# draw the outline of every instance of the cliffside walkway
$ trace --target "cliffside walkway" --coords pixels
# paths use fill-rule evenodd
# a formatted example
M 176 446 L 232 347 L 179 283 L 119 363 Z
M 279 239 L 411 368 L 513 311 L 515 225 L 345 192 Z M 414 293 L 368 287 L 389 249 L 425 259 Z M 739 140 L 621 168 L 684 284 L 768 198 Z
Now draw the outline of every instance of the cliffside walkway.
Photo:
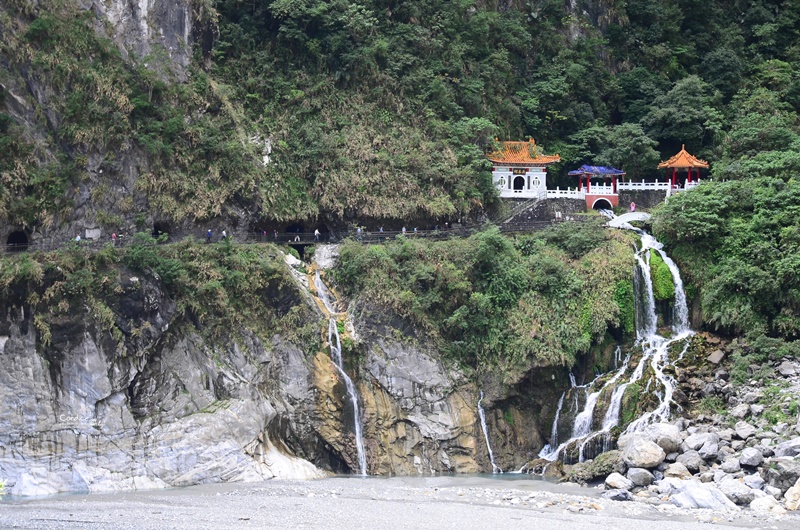
M 232 242 L 238 244 L 274 243 L 303 246 L 319 243 L 338 243 L 345 239 L 350 239 L 366 244 L 378 244 L 404 236 L 408 238 L 423 238 L 433 240 L 443 240 L 453 238 L 466 238 L 483 229 L 486 225 L 472 228 L 456 227 L 422 230 L 407 229 L 405 234 L 401 231 L 390 231 L 362 230 L 361 235 L 355 230 L 337 233 L 322 233 L 318 240 L 311 232 L 284 232 L 280 233 L 246 232 L 232 232 L 228 230 Z M 24 244 L 8 244 L 0 247 L 0 253 L 12 254 L 28 251 L 51 251 L 66 248 L 82 248 L 97 251 L 107 246 L 126 247 L 133 245 L 131 236 L 121 235 L 115 243 L 109 239 L 79 241 L 47 238 Z M 563 222 L 581 222 L 577 218 L 572 217 L 564 219 L 556 219 L 549 221 L 536 221 L 499 224 L 498 227 L 502 233 L 525 233 L 539 231 Z M 175 243 L 189 239 L 195 240 L 197 244 L 206 244 L 205 230 L 197 233 L 180 236 L 169 236 L 166 243 Z M 223 241 L 221 234 L 215 232 L 211 240 L 211 244 L 217 244 Z

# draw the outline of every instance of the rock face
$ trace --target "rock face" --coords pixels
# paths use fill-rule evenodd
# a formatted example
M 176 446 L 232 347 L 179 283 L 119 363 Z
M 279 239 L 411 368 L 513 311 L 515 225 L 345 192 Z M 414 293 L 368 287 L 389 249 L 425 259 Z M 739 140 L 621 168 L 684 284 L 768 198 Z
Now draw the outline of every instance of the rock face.
M 258 481 L 270 478 L 310 478 L 357 469 L 352 412 L 343 401 L 344 385 L 327 351 L 311 350 L 292 336 L 259 337 L 243 329 L 233 329 L 231 340 L 215 341 L 175 311 L 175 305 L 153 280 L 122 275 L 115 317 L 124 336 L 119 344 L 93 326 L 90 315 L 78 314 L 51 324 L 52 344 L 39 344 L 33 316 L 22 303 L 0 302 L 0 400 L 0 475 L 13 495 L 38 495 L 69 491 L 114 491 L 232 481 Z M 475 472 L 484 464 L 485 444 L 478 445 L 477 390 L 421 347 L 387 341 L 370 343 L 357 384 L 362 401 L 366 451 L 369 473 L 410 474 L 451 471 Z M 274 298 L 282 311 L 295 310 L 301 320 L 321 328 L 326 320 L 297 281 L 287 272 Z

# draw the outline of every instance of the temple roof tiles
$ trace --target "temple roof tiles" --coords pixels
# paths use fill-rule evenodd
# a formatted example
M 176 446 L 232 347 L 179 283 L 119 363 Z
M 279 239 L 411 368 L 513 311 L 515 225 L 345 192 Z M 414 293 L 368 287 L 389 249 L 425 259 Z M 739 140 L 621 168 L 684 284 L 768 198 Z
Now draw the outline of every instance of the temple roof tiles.
M 708 168 L 709 166 L 708 162 L 699 159 L 689 153 L 685 149 L 685 145 L 682 145 L 682 149 L 675 155 L 664 162 L 659 163 L 658 169 L 667 168 L 685 169 L 686 168 Z
M 561 160 L 559 154 L 551 155 L 547 155 L 541 154 L 533 139 L 531 138 L 527 141 L 512 141 L 500 142 L 500 150 L 494 152 L 487 155 L 487 158 L 494 163 L 503 164 L 543 165 L 560 162 Z

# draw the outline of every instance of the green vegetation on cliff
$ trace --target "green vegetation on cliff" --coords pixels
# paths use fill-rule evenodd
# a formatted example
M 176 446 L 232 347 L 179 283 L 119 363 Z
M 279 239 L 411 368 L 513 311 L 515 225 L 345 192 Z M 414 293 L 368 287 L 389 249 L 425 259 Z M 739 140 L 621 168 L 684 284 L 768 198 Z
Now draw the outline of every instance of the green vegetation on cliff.
M 494 136 L 513 140 L 533 136 L 549 152 L 559 152 L 565 162 L 550 172 L 557 185 L 565 170 L 589 161 L 619 165 L 634 177 L 653 175 L 655 161 L 673 153 L 682 145 L 712 162 L 717 178 L 800 169 L 797 127 L 800 104 L 800 3 L 781 0 L 731 1 L 655 0 L 604 2 L 441 0 L 269 0 L 261 2 L 214 0 L 192 2 L 193 58 L 187 68 L 170 62 L 170 53 L 155 44 L 146 58 L 121 45 L 131 28 L 114 28 L 101 9 L 85 10 L 72 0 L 12 1 L 0 6 L 0 84 L 0 219 L 25 227 L 59 226 L 83 200 L 75 190 L 89 191 L 96 206 L 85 214 L 110 227 L 139 213 L 189 222 L 223 216 L 251 215 L 267 222 L 322 218 L 325 222 L 461 218 L 490 209 L 497 202 L 483 155 Z M 115 186 L 123 180 L 132 198 L 114 197 Z M 270 164 L 261 164 L 265 139 L 271 143 Z M 145 21 L 172 28 L 171 20 Z
M 75 244 L 56 252 L 17 255 L 0 260 L 0 301 L 23 305 L 33 314 L 40 347 L 46 347 L 52 340 L 51 329 L 77 314 L 84 314 L 87 324 L 108 332 L 120 346 L 123 338 L 134 339 L 146 333 L 151 321 L 130 321 L 128 313 L 159 311 L 166 316 L 174 311 L 177 322 L 186 322 L 213 338 L 230 340 L 232 331 L 243 328 L 250 329 L 268 341 L 276 331 L 312 349 L 319 344 L 320 336 L 316 321 L 304 304 L 297 304 L 297 288 L 289 276 L 281 254 L 271 245 L 200 244 L 190 240 L 170 245 L 159 245 L 147 234 L 138 234 L 132 245 L 121 250 L 110 245 L 95 253 Z M 159 303 L 159 290 L 170 300 L 167 305 Z
M 633 292 L 623 286 L 631 280 L 634 266 L 630 235 L 624 232 L 604 230 L 597 221 L 581 223 L 568 223 L 534 234 L 509 238 L 493 227 L 469 238 L 435 242 L 405 237 L 383 245 L 366 246 L 353 242 L 343 244 L 337 278 L 347 295 L 358 298 L 370 310 L 388 310 L 399 315 L 436 340 L 450 357 L 470 366 L 502 365 L 517 368 L 533 365 L 571 365 L 578 354 L 588 351 L 591 345 L 602 340 L 609 327 L 631 330 L 629 310 L 633 305 Z

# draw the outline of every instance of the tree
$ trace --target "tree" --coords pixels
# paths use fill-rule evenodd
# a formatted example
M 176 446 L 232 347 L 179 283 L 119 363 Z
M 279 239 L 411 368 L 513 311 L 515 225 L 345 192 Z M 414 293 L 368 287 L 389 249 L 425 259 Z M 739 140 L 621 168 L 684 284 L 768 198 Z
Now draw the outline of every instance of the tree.
M 597 161 L 601 164 L 608 165 L 622 169 L 631 177 L 637 177 L 653 172 L 661 158 L 655 148 L 659 144 L 646 135 L 640 124 L 626 123 L 621 125 L 609 127 L 605 138 L 605 144 L 597 157 Z
M 704 145 L 710 137 L 711 128 L 709 122 L 714 118 L 718 111 L 714 108 L 709 85 L 703 81 L 695 74 L 677 82 L 669 92 L 654 99 L 647 114 L 642 118 L 642 124 L 647 135 L 662 142 L 668 151 L 674 151 L 682 144 L 690 144 L 694 146 Z

